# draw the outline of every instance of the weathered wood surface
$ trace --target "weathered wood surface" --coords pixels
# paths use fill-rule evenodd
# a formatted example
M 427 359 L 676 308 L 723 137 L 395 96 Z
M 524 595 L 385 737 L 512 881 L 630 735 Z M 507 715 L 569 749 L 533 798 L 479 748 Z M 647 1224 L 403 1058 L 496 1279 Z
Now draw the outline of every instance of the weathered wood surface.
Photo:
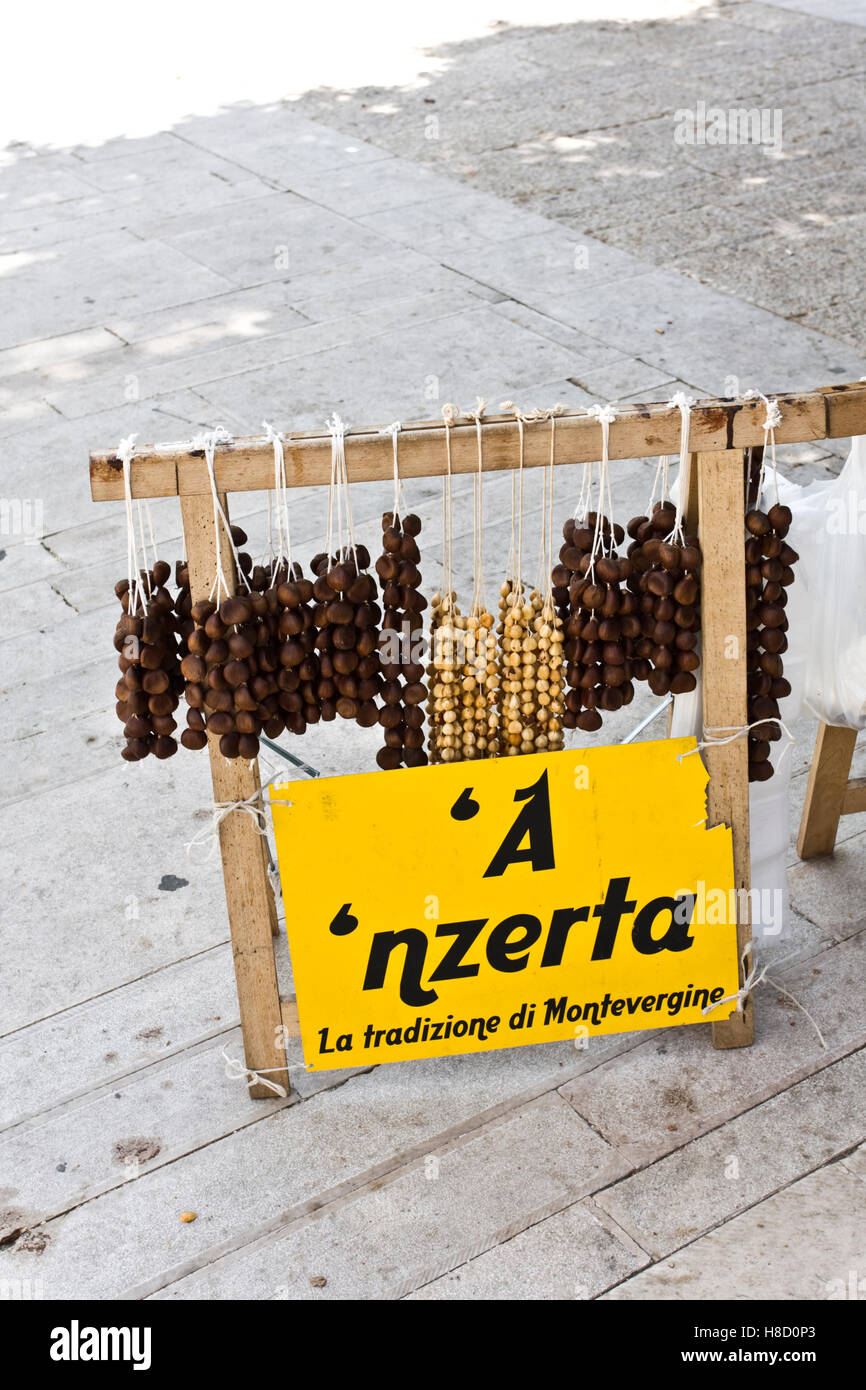
M 854 383 L 776 397 L 783 419 L 775 435 L 778 443 L 802 442 L 866 433 L 866 384 Z M 209 483 L 203 453 L 175 443 L 138 449 L 131 466 L 131 488 L 135 498 L 209 493 Z M 765 407 L 762 401 L 701 400 L 691 409 L 690 444 L 695 451 L 723 451 L 764 444 Z M 622 407 L 610 427 L 610 459 L 617 460 L 677 453 L 680 439 L 680 412 L 664 403 Z M 273 446 L 266 438 L 256 436 L 216 447 L 215 474 L 219 488 L 226 492 L 266 490 L 273 487 Z M 441 420 L 405 423 L 400 436 L 400 469 L 405 478 L 441 475 L 445 470 L 445 430 Z M 330 479 L 331 437 L 321 431 L 291 435 L 284 446 L 288 486 L 327 485 Z M 392 477 L 393 461 L 391 438 L 366 427 L 346 433 L 346 459 L 350 482 L 382 480 Z M 600 457 L 600 425 L 583 411 L 574 410 L 557 417 L 555 463 L 568 465 Z M 484 470 L 501 471 L 516 468 L 519 455 L 519 430 L 514 418 L 490 414 L 483 422 Z M 90 453 L 91 492 L 95 501 L 115 500 L 123 498 L 122 469 L 112 448 Z M 477 466 L 475 423 L 464 417 L 452 429 L 452 469 L 457 475 L 472 472 Z M 525 430 L 525 467 L 540 467 L 549 462 L 550 424 L 544 419 Z
M 234 811 L 220 823 L 219 836 L 246 1064 L 249 1069 L 268 1074 L 270 1079 L 289 1088 L 281 1030 L 282 1021 L 272 935 L 277 923 L 272 890 L 267 876 L 264 843 L 249 814 Z M 181 505 L 192 596 L 194 602 L 209 596 L 216 569 L 216 541 L 211 497 L 184 496 Z M 258 764 L 239 759 L 228 760 L 220 753 L 218 737 L 209 734 L 208 741 L 215 803 L 233 803 L 249 799 L 260 787 Z M 221 545 L 223 571 L 233 592 L 237 577 L 226 537 Z M 250 1086 L 251 1096 L 266 1099 L 274 1093 L 260 1083 Z M 220 499 L 227 517 L 226 497 Z
M 849 782 L 849 775 L 857 734 L 854 730 L 820 723 L 810 770 L 797 847 L 800 858 L 807 859 L 833 853 L 840 816 L 866 809 L 866 785 L 863 778 Z
M 704 726 L 708 739 L 747 724 L 746 620 L 744 563 L 743 486 L 743 454 L 740 450 L 723 453 L 700 453 L 698 459 L 698 474 L 701 542 L 703 557 L 701 605 L 702 613 L 702 689 Z M 739 891 L 750 887 L 750 854 L 747 738 L 741 737 L 705 750 L 704 756 L 710 777 L 707 792 L 709 826 L 725 823 L 732 828 L 734 881 Z M 718 1048 L 747 1046 L 754 1040 L 754 1012 L 751 997 L 743 1009 L 712 1025 L 713 1043 Z M 742 900 L 737 923 L 738 952 L 742 956 L 751 936 L 749 913 Z M 747 955 L 745 970 L 751 969 L 751 959 Z

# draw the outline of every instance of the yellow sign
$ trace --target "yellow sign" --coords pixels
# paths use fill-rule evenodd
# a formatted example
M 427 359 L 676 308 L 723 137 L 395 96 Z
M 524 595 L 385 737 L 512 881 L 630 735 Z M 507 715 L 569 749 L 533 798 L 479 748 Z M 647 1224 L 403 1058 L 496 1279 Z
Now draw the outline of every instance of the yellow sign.
M 272 806 L 306 1066 L 315 1071 L 705 1021 L 702 1011 L 738 989 L 735 903 L 730 828 L 705 826 L 707 774 L 691 738 L 450 764 L 284 784 L 273 789 Z M 714 1021 L 729 1016 L 734 1006 L 729 1000 L 712 1010 Z

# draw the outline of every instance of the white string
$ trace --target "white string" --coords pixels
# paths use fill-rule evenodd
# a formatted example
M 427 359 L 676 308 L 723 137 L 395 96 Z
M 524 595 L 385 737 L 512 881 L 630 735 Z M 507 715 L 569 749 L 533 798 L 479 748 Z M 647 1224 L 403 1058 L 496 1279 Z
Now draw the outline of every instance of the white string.
M 586 460 L 582 466 L 580 494 L 573 515 L 574 520 L 582 522 L 585 518 L 588 510 L 592 489 L 593 460 Z
M 196 847 L 203 847 L 210 841 L 209 848 L 205 860 L 210 860 L 219 847 L 219 829 L 223 821 L 235 810 L 248 814 L 252 820 L 255 831 L 260 836 L 266 835 L 267 825 L 265 816 L 266 804 L 259 804 L 265 791 L 275 779 L 284 777 L 284 773 L 280 772 L 254 791 L 248 799 L 232 802 L 215 802 L 210 810 L 211 823 L 203 828 L 185 847 L 187 857 L 192 860 L 194 856 L 192 852 Z M 292 806 L 292 802 L 288 800 L 270 798 L 268 804 Z
M 549 598 L 552 588 L 552 552 L 555 445 L 556 440 L 555 431 L 556 417 L 564 412 L 565 407 L 558 403 L 548 409 L 536 408 L 518 417 L 518 423 L 524 422 L 549 420 L 551 428 L 548 459 L 542 477 L 542 529 L 537 586 L 539 592 Z M 521 428 L 521 478 L 523 465 L 523 437 Z
M 511 527 L 508 569 L 506 578 L 511 581 L 514 593 L 522 591 L 522 544 L 523 510 L 524 428 L 524 418 L 519 408 L 511 400 L 500 403 L 500 411 L 513 413 L 517 421 L 519 433 L 519 466 L 517 472 L 511 470 Z
M 555 431 L 554 416 L 563 412 L 564 406 L 557 404 L 549 410 L 537 408 L 525 413 L 511 401 L 502 402 L 501 409 L 513 412 L 518 423 L 519 435 L 519 465 L 517 483 L 517 543 L 515 576 L 518 590 L 523 591 L 522 569 L 525 448 L 525 426 L 529 423 L 549 418 Z M 542 588 L 545 557 L 551 553 L 551 547 L 547 546 L 546 530 L 548 507 L 548 489 L 546 469 L 542 476 L 542 536 L 538 576 L 538 589 Z M 514 477 L 512 473 L 512 555 L 514 548 Z M 555 439 L 551 439 L 551 465 Z
M 612 405 L 593 404 L 586 408 L 586 414 L 600 422 L 602 433 L 602 455 L 600 467 L 597 508 L 589 573 L 594 581 L 594 561 L 598 552 L 600 539 L 603 539 L 601 526 L 605 486 L 607 482 L 609 495 L 609 426 L 616 418 L 616 413 Z M 611 516 L 610 521 L 611 534 L 610 541 L 612 547 L 612 530 L 613 522 Z
M 333 548 L 333 527 L 334 505 L 336 490 L 336 446 L 333 431 L 332 434 L 331 465 L 328 499 L 327 520 L 327 543 L 328 565 L 332 564 Z
M 565 408 L 560 405 L 556 405 L 547 412 L 550 420 L 550 435 L 548 513 L 547 519 L 546 536 L 545 586 L 542 592 L 548 600 L 552 594 L 552 570 L 554 495 L 555 455 L 556 437 L 555 433 L 556 417 Z
M 470 414 L 475 421 L 477 450 L 477 469 L 475 474 L 473 520 L 474 518 L 474 581 L 472 613 L 477 615 L 483 606 L 483 471 L 482 416 L 487 405 L 483 398 L 476 397 L 476 410 Z
M 652 515 L 653 504 L 656 499 L 656 490 L 661 479 L 661 488 L 659 494 L 659 500 L 663 503 L 668 498 L 669 492 L 668 487 L 669 455 L 662 455 L 659 459 L 654 479 L 647 510 L 648 517 Z
M 273 583 L 276 563 L 273 538 L 272 507 L 271 491 L 269 488 L 266 493 L 267 513 L 267 544 L 263 557 L 271 566 L 271 583 Z
M 238 1059 L 230 1057 L 225 1049 L 221 1049 L 222 1055 L 226 1063 L 225 1074 L 227 1078 L 244 1080 L 247 1085 L 261 1084 L 273 1091 L 277 1096 L 284 1099 L 288 1097 L 288 1091 L 283 1086 L 268 1079 L 268 1073 L 287 1071 L 287 1066 L 256 1070 L 249 1069 Z
M 688 397 L 683 391 L 675 393 L 668 403 L 669 407 L 679 409 L 681 420 L 677 500 L 674 525 L 666 540 L 683 543 L 682 512 L 686 491 L 685 481 L 687 476 L 689 445 L 691 408 L 695 403 L 694 398 Z M 665 486 L 668 479 L 665 472 Z
M 275 480 L 275 506 L 277 521 L 278 543 L 278 554 L 274 559 L 271 581 L 275 578 L 280 561 L 285 560 L 290 573 L 292 554 L 284 447 L 284 437 L 267 422 L 263 421 L 267 439 L 273 443 Z M 270 494 L 269 496 L 269 533 L 270 531 Z
M 209 595 L 212 600 L 216 591 L 218 602 L 221 582 L 227 597 L 232 595 L 222 566 L 222 535 L 224 534 L 240 580 L 250 592 L 250 583 L 240 563 L 240 557 L 232 535 L 230 524 L 220 501 L 215 478 L 214 457 L 216 444 L 232 443 L 232 437 L 222 426 L 195 438 L 189 445 L 191 451 L 203 451 L 207 468 L 213 503 L 215 534 L 216 562 L 216 573 Z
M 445 427 L 446 455 L 447 474 L 443 477 L 443 602 L 449 613 L 453 607 L 452 592 L 452 531 L 453 513 L 451 432 L 458 410 L 452 403 L 446 403 L 442 408 L 442 415 Z
M 271 583 L 275 576 L 278 563 L 277 556 L 282 556 L 284 548 L 281 517 L 279 503 L 280 473 L 280 459 L 282 447 L 279 435 L 267 421 L 263 421 L 266 437 L 273 443 L 274 457 L 274 495 L 277 529 L 277 550 L 275 555 L 273 539 L 271 489 L 267 493 L 268 554 L 271 564 Z
M 774 482 L 775 502 L 779 503 L 778 477 L 776 459 L 776 449 L 775 430 L 782 422 L 782 416 L 777 400 L 770 400 L 756 388 L 743 393 L 741 399 L 745 400 L 754 399 L 762 399 L 766 408 L 766 415 L 762 427 L 765 434 L 765 453 L 769 441 Z M 758 506 L 763 494 L 766 464 L 765 458 L 762 458 L 761 468 L 758 482 Z
M 722 726 L 716 727 L 706 726 L 703 731 L 705 736 L 702 741 L 698 741 L 695 747 L 677 755 L 677 760 L 680 764 L 683 758 L 706 749 L 724 745 L 742 737 L 747 737 L 752 729 L 768 723 L 778 724 L 788 738 L 779 761 L 779 764 L 795 740 L 780 716 L 771 716 L 743 726 Z M 726 737 L 706 737 L 706 735 L 722 734 L 726 729 L 729 730 Z
M 147 499 L 137 499 L 136 505 L 138 518 L 138 524 L 146 586 L 148 597 L 152 596 L 151 570 L 157 558 L 150 508 Z M 148 551 L 144 533 L 144 525 L 145 513 L 147 517 L 150 540 L 150 562 L 148 558 Z
M 343 511 L 345 511 L 345 520 L 348 548 L 352 550 L 357 564 L 357 555 L 349 495 L 349 488 L 345 449 L 345 424 L 335 412 L 327 423 L 332 441 L 332 490 L 336 488 L 337 515 L 339 552 L 341 559 L 346 549 L 343 540 Z M 329 500 L 329 552 L 330 548 L 330 498 Z
M 129 600 L 128 611 L 131 617 L 137 612 L 141 591 L 140 568 L 136 546 L 135 525 L 131 488 L 131 462 L 137 435 L 133 434 L 120 441 L 117 450 L 117 456 L 122 463 L 127 529 L 127 569 Z
M 756 963 L 746 975 L 741 987 L 736 992 L 703 1007 L 701 1013 L 706 1016 L 726 1003 L 735 1001 L 737 1013 L 743 1013 L 746 1000 L 760 983 L 767 983 L 784 995 L 799 1009 L 803 1012 L 814 1028 L 822 1047 L 828 1051 L 828 1045 L 816 1020 L 806 1007 L 774 979 L 768 975 L 768 966 L 759 967 Z M 754 940 L 750 940 L 745 946 L 741 955 L 741 968 L 744 973 L 749 954 L 755 946 Z
M 331 436 L 331 473 L 329 499 L 328 540 L 329 564 L 334 553 L 332 545 L 332 521 L 334 510 L 336 510 L 337 542 L 337 555 L 342 558 L 343 542 L 343 535 L 341 505 L 341 470 L 339 460 L 339 444 L 344 432 L 343 422 L 335 413 L 331 419 L 326 422 Z
M 392 439 L 393 451 L 393 471 L 394 491 L 393 514 L 395 526 L 401 513 L 400 502 L 402 489 L 399 474 L 398 451 L 397 437 L 402 427 L 401 422 L 397 421 L 379 431 L 380 435 L 390 435 Z

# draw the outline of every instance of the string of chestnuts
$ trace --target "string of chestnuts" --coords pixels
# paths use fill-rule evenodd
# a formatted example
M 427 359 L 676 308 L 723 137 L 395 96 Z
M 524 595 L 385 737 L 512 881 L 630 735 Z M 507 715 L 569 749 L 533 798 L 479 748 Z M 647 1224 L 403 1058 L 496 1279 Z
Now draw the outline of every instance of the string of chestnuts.
M 786 588 L 794 582 L 794 565 L 800 557 L 785 541 L 793 515 L 787 506 L 777 503 L 764 512 L 755 506 L 746 512 L 745 521 L 747 537 L 745 545 L 748 708 L 748 724 L 752 726 L 748 739 L 748 773 L 750 781 L 767 781 L 775 774 L 770 758 L 771 744 L 781 738 L 779 701 L 791 693 L 790 682 L 784 677 L 783 654 L 787 648 Z
M 269 658 L 258 634 L 268 637 L 267 628 L 259 624 L 266 601 L 264 595 L 252 592 L 228 596 L 218 605 L 209 599 L 193 603 L 191 613 L 195 626 L 189 638 L 189 651 L 180 666 L 187 681 L 188 727 L 182 738 L 185 747 L 196 749 L 206 746 L 206 732 L 219 736 L 219 747 L 224 757 L 253 759 L 259 752 L 259 734 L 268 726 L 280 732 L 283 724 L 274 711 L 276 684 L 268 668 Z
M 251 759 L 258 755 L 260 734 L 276 738 L 287 725 L 287 713 L 282 703 L 280 654 L 282 608 L 279 593 L 290 578 L 300 582 L 301 570 L 282 559 L 277 565 L 254 567 L 248 554 L 241 552 L 237 559 L 244 581 L 235 592 L 218 602 L 203 600 L 188 604 L 189 619 L 184 621 L 186 652 L 180 666 L 186 680 L 187 726 L 181 740 L 185 747 L 198 750 L 206 745 L 208 732 L 218 737 L 220 750 L 225 757 Z M 180 612 L 187 608 L 183 570 L 178 571 L 179 592 L 177 603 Z M 231 526 L 234 545 L 243 545 L 247 538 L 241 527 Z
M 128 578 L 121 579 L 114 588 L 123 610 L 115 631 L 114 641 L 121 676 L 116 687 L 116 713 L 123 724 L 126 743 L 121 752 L 126 761 L 138 761 L 151 754 L 159 759 L 165 759 L 177 752 L 177 742 L 172 736 L 177 726 L 174 715 L 184 685 L 180 672 L 174 600 L 165 585 L 171 574 L 171 566 L 158 559 L 150 571 L 142 570 L 131 592 Z
M 618 710 L 634 699 L 634 642 L 641 630 L 635 594 L 625 585 L 633 570 L 627 557 L 619 556 L 615 548 L 624 541 L 624 528 L 591 511 L 580 521 L 570 517 L 564 524 L 560 563 L 551 571 L 554 598 L 568 588 L 569 606 L 560 605 L 560 621 L 564 621 L 564 645 L 566 689 L 563 726 L 590 732 L 601 728 L 603 712 Z
M 304 712 L 307 723 L 314 723 L 318 717 L 327 722 L 339 717 L 354 720 L 362 727 L 371 727 L 378 722 L 379 712 L 375 701 L 381 690 L 380 664 L 378 651 L 381 611 L 377 602 L 376 580 L 367 572 L 371 557 L 366 546 L 359 544 L 343 548 L 335 555 L 320 553 L 313 558 L 311 567 L 314 575 L 312 620 L 315 628 L 314 649 L 300 664 L 301 692 L 306 702 Z
M 420 553 L 416 538 L 421 532 L 421 522 L 417 515 L 385 512 L 382 519 L 382 553 L 376 563 L 384 610 L 380 643 L 381 698 L 383 703 L 378 712 L 378 721 L 384 731 L 384 745 L 377 754 L 377 765 L 384 770 L 425 765 L 428 760 L 424 747 L 425 701 L 427 697 L 424 665 L 414 660 L 413 635 L 424 627 L 422 615 L 428 604 L 421 590 Z
M 634 674 L 637 679 L 646 680 L 655 695 L 684 694 L 696 689 L 696 672 L 701 664 L 697 649 L 700 627 L 700 586 L 701 552 L 696 536 L 686 535 L 680 544 L 673 537 L 677 512 L 670 501 L 655 503 L 651 517 L 639 516 L 629 522 L 627 530 L 632 540 L 627 553 L 632 570 L 627 584 L 638 600 L 640 635 L 634 646 Z

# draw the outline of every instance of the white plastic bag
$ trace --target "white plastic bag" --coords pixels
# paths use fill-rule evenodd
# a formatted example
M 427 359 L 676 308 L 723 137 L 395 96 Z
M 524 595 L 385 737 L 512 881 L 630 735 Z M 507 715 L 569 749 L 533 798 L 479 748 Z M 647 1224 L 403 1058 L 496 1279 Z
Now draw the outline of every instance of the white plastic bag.
M 826 723 L 860 730 L 866 727 L 866 437 L 857 437 L 840 475 L 829 482 L 816 482 L 802 489 L 790 504 L 794 519 L 787 539 L 800 555 L 794 588 L 802 585 L 808 608 L 805 624 L 807 643 L 803 713 Z
M 771 780 L 749 784 L 751 917 L 753 939 L 787 939 L 790 935 L 790 917 L 786 863 L 790 835 L 788 815 L 792 752 L 786 737 L 771 745 L 771 758 L 775 771 Z M 784 673 L 791 685 L 791 694 L 779 701 L 781 719 L 789 729 L 801 714 L 808 642 L 808 602 L 798 563 L 795 567 L 795 582 L 787 590 L 788 648 L 783 657 Z M 697 690 L 675 698 L 671 730 L 671 737 L 702 736 L 702 682 L 699 670 Z M 774 478 L 767 474 L 759 504 L 765 511 L 777 500 L 790 507 L 796 518 L 798 503 L 805 490 L 778 475 L 778 500 Z M 788 539 L 795 549 L 800 549 L 789 533 Z

